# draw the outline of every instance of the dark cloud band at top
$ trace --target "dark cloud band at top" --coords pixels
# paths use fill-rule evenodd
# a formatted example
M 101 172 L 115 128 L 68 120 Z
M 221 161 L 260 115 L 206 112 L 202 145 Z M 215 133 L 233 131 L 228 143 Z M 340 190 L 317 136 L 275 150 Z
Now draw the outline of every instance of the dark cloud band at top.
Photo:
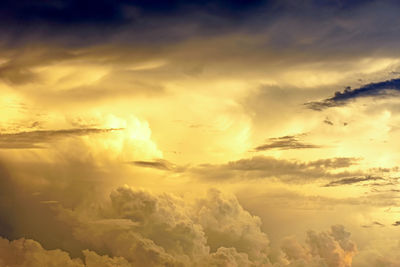
M 11 45 L 32 43 L 32 39 L 48 42 L 53 40 L 75 45 L 84 45 L 117 41 L 152 44 L 172 42 L 195 37 L 245 32 L 267 34 L 269 39 L 278 47 L 296 45 L 299 35 L 310 34 L 309 28 L 315 42 L 311 47 L 317 43 L 325 46 L 327 42 L 334 42 L 336 48 L 338 39 L 344 40 L 343 45 L 366 45 L 365 38 L 376 35 L 378 31 L 380 36 L 397 41 L 398 27 L 394 20 L 400 6 L 394 1 L 365 0 L 333 1 L 255 0 L 251 1 L 237 0 L 191 1 L 175 0 L 123 0 L 119 1 L 105 0 L 98 1 L 90 0 L 81 1 L 77 0 L 31 1 L 26 0 L 16 1 L 5 0 L 0 2 L 0 17 L 3 23 L 0 27 L 0 40 Z M 381 13 L 385 13 L 385 18 L 373 16 L 367 23 L 364 18 L 371 15 L 370 10 L 377 10 Z M 346 27 L 336 22 L 345 18 L 350 21 Z M 360 31 L 354 27 L 361 27 L 365 28 Z M 118 34 L 124 31 L 123 38 Z M 379 19 L 380 24 L 374 23 Z M 332 24 L 332 28 L 325 27 Z M 382 28 L 377 31 L 375 27 Z M 288 25 L 294 21 L 294 25 Z

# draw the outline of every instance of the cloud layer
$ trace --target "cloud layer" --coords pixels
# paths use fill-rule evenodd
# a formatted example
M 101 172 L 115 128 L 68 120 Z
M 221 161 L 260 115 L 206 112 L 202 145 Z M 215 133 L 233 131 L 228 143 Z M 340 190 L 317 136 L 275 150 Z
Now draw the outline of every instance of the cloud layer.
M 333 226 L 330 231 L 318 233 L 311 231 L 307 234 L 307 242 L 304 246 L 293 238 L 284 240 L 281 252 L 271 252 L 268 236 L 261 230 L 261 220 L 244 210 L 235 197 L 223 194 L 215 189 L 208 191 L 207 195 L 188 202 L 181 198 L 167 193 L 158 195 L 124 186 L 118 188 L 110 194 L 110 201 L 99 205 L 91 205 L 72 210 L 58 206 L 59 218 L 68 224 L 72 235 L 70 237 L 81 243 L 83 250 L 80 258 L 73 258 L 63 250 L 46 250 L 38 242 L 23 238 L 12 241 L 0 238 L 0 262 L 8 266 L 72 266 L 76 267 L 85 266 L 212 266 L 219 267 L 236 266 L 240 267 L 251 266 L 297 266 L 307 264 L 325 265 L 329 267 L 349 267 L 356 252 L 355 244 L 349 239 L 350 235 L 342 226 Z M 68 240 L 57 240 L 61 244 Z

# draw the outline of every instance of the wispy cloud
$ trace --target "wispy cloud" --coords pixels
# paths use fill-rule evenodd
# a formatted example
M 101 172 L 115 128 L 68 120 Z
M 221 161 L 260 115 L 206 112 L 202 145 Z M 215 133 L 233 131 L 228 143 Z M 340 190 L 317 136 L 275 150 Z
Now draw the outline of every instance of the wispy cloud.
M 76 136 L 81 136 L 93 134 L 105 133 L 114 131 L 123 130 L 120 128 L 77 128 L 73 129 L 44 130 L 28 131 L 9 133 L 0 133 L 0 149 L 20 149 L 39 148 L 43 148 L 41 144 L 47 143 L 56 139 L 65 137 Z
M 224 164 L 204 164 L 188 169 L 192 174 L 205 180 L 220 181 L 224 181 L 233 179 L 244 180 L 276 178 L 282 181 L 296 183 L 305 183 L 321 179 L 334 179 L 343 178 L 351 176 L 360 176 L 364 173 L 355 171 L 351 172 L 347 171 L 335 172 L 330 171 L 354 165 L 357 159 L 349 158 L 343 158 L 323 159 L 314 161 L 304 162 L 280 159 L 269 157 L 258 156 L 229 162 Z
M 396 222 L 391 225 L 395 226 L 400 226 L 400 221 L 396 221 Z
M 152 161 L 135 161 L 129 162 L 129 163 L 140 167 L 158 169 L 161 170 L 171 171 L 175 169 L 176 167 L 175 165 L 170 162 L 166 160 L 160 159 Z
M 292 149 L 299 149 L 316 148 L 320 148 L 321 146 L 316 145 L 303 142 L 299 139 L 299 135 L 291 135 L 287 136 L 284 136 L 275 138 L 271 138 L 267 139 L 267 143 L 256 147 L 254 151 L 263 151 L 273 149 L 287 150 Z
M 385 225 L 377 221 L 375 221 L 370 224 L 366 225 L 362 225 L 363 228 L 370 228 L 376 226 L 380 227 L 384 227 Z
M 388 95 L 388 90 L 400 91 L 400 79 L 393 79 L 389 80 L 375 83 L 371 83 L 355 89 L 348 87 L 342 92 L 338 91 L 333 95 L 335 96 L 320 101 L 310 102 L 304 104 L 310 109 L 320 111 L 327 108 L 333 107 L 342 106 L 346 104 L 350 101 L 362 97 L 366 97 L 373 96 L 371 97 L 383 96 Z
M 368 176 L 364 177 L 356 177 L 346 178 L 334 181 L 331 182 L 323 186 L 326 187 L 331 187 L 333 186 L 348 185 L 363 182 L 370 181 L 383 180 L 383 178 L 381 177 L 377 177 Z

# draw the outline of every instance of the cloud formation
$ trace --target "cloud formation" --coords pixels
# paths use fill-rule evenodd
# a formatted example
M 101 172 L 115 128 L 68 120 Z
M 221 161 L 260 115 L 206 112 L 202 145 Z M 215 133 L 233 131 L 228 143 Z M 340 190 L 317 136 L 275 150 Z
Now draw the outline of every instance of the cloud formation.
M 0 237 L 0 266 L 7 266 L 46 267 L 54 266 L 65 267 L 134 267 L 124 259 L 120 257 L 111 258 L 106 255 L 103 256 L 99 255 L 95 252 L 87 250 L 82 251 L 84 259 L 83 261 L 79 258 L 71 258 L 67 252 L 58 249 L 52 250 L 46 250 L 37 242 L 33 240 L 23 238 L 11 241 Z
M 318 233 L 312 231 L 308 232 L 306 244 L 301 244 L 293 238 L 285 239 L 279 252 L 271 252 L 269 238 L 261 229 L 261 220 L 244 209 L 234 196 L 226 195 L 215 189 L 209 190 L 206 196 L 198 198 L 193 201 L 186 201 L 182 198 L 166 193 L 158 195 L 125 186 L 118 188 L 111 193 L 109 202 L 81 206 L 79 209 L 69 209 L 58 206 L 59 218 L 71 226 L 69 237 L 81 242 L 82 256 L 73 258 L 65 251 L 58 249 L 46 250 L 36 241 L 23 238 L 12 241 L 0 237 L 0 263 L 9 266 L 32 266 L 43 267 L 52 266 L 85 267 L 119 266 L 124 267 L 157 266 L 180 266 L 249 267 L 262 266 L 266 267 L 303 266 L 301 264 L 309 266 L 349 267 L 357 250 L 355 245 L 349 238 L 351 233 L 345 232 L 343 225 L 332 226 L 330 231 Z M 61 244 L 69 239 L 57 240 Z
M 334 181 L 331 182 L 323 186 L 327 187 L 345 185 L 347 185 L 359 183 L 368 181 L 385 180 L 381 177 L 366 176 L 364 177 L 357 177 L 345 178 Z
M 276 178 L 285 182 L 306 183 L 320 179 L 329 179 L 347 177 L 357 175 L 363 175 L 363 173 L 355 171 L 352 172 L 344 170 L 340 172 L 331 172 L 332 170 L 350 167 L 356 163 L 358 159 L 352 158 L 342 158 L 324 159 L 306 162 L 291 160 L 279 159 L 272 157 L 256 156 L 251 158 L 247 158 L 229 162 L 224 164 L 205 164 L 196 166 L 187 170 L 192 174 L 205 180 L 224 182 L 228 180 L 250 180 L 257 179 Z
M 137 161 L 129 162 L 132 164 L 140 167 L 157 169 L 162 170 L 168 171 L 172 171 L 177 169 L 177 166 L 170 162 L 166 160 L 162 159 L 157 159 L 159 160 L 151 161 Z
M 400 221 L 396 221 L 396 222 L 391 225 L 395 226 L 400 226 Z
M 128 267 L 151 266 L 191 266 L 204 267 L 208 266 L 217 267 L 254 267 L 258 266 L 269 267 L 321 266 L 334 267 L 350 267 L 353 258 L 357 251 L 356 245 L 349 239 L 350 233 L 345 231 L 343 226 L 339 225 L 334 225 L 329 231 L 317 233 L 314 231 L 308 231 L 305 245 L 301 244 L 293 237 L 289 237 L 283 240 L 280 250 L 275 252 L 273 263 L 264 263 L 251 261 L 246 253 L 240 253 L 233 247 L 228 248 L 224 247 L 219 248 L 201 260 L 193 261 L 184 263 L 174 261 L 173 258 L 155 261 L 158 255 L 153 249 L 149 255 L 146 250 L 139 249 L 139 252 L 129 248 L 129 253 L 141 253 L 132 255 L 110 257 L 109 255 L 100 255 L 94 251 L 86 249 L 82 251 L 82 258 L 71 258 L 68 253 L 59 249 L 51 250 L 44 249 L 37 241 L 22 238 L 17 240 L 11 241 L 0 237 L 0 264 L 7 266 L 11 266 L 48 267 L 52 266 L 69 267 Z M 129 233 L 120 245 L 129 246 L 135 241 Z M 149 250 L 151 246 L 156 247 L 154 243 L 148 240 L 147 244 L 141 242 L 139 246 L 144 246 Z M 119 250 L 125 250 L 125 247 L 120 247 Z M 115 254 L 125 254 L 123 253 L 115 252 Z
M 313 102 L 309 102 L 305 104 L 308 108 L 318 111 L 328 108 L 342 106 L 346 104 L 350 101 L 362 97 L 378 97 L 387 96 L 389 93 L 389 91 L 400 91 L 400 79 L 394 79 L 375 83 L 371 83 L 355 89 L 348 87 L 342 92 L 338 91 L 333 97 L 325 99 L 321 101 Z
M 294 238 L 289 238 L 285 239 L 282 245 L 282 250 L 284 254 L 284 258 L 285 262 L 280 266 L 313 266 L 317 267 L 321 266 L 336 267 L 352 267 L 352 260 L 357 251 L 356 244 L 350 240 L 350 233 L 346 231 L 342 225 L 335 225 L 328 231 L 318 233 L 314 231 L 309 231 L 307 234 L 306 244 L 304 245 L 299 244 Z
M 291 136 L 285 136 L 274 138 L 269 138 L 267 143 L 256 147 L 254 151 L 261 151 L 273 149 L 287 150 L 290 149 L 299 149 L 316 148 L 320 148 L 321 146 L 305 143 L 299 140 L 298 136 L 297 135 L 293 135 Z
M 82 136 L 94 134 L 105 133 L 122 130 L 121 128 L 110 128 L 106 129 L 98 128 L 77 128 L 75 129 L 47 130 L 40 130 L 19 132 L 9 133 L 0 133 L 0 149 L 19 149 L 40 148 L 44 148 L 40 145 L 47 143 L 56 139 L 61 138 L 76 136 Z
M 86 249 L 115 257 L 121 257 L 133 266 L 229 266 L 270 266 L 268 255 L 269 247 L 269 241 L 265 233 L 261 231 L 261 220 L 243 209 L 235 197 L 223 194 L 217 190 L 210 190 L 205 197 L 200 197 L 192 203 L 171 194 L 152 194 L 148 192 L 131 188 L 125 186 L 117 189 L 110 194 L 110 202 L 90 212 L 86 209 L 73 210 L 61 208 L 59 212 L 61 218 L 70 224 L 74 239 L 78 240 Z

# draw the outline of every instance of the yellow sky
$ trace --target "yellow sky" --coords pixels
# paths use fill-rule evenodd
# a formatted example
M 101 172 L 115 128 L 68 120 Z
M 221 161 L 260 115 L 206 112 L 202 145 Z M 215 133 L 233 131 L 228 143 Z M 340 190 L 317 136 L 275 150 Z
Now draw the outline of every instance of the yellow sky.
M 256 33 L 258 21 L 251 20 L 254 32 L 240 28 L 223 34 L 202 34 L 186 36 L 197 24 L 182 25 L 172 20 L 170 34 L 178 39 L 136 42 L 126 29 L 116 33 L 109 42 L 94 41 L 85 45 L 71 45 L 64 39 L 47 43 L 38 37 L 20 46 L 0 46 L 0 188 L 0 264 L 14 264 L 9 254 L 26 246 L 35 252 L 21 252 L 27 263 L 34 254 L 42 265 L 57 260 L 66 266 L 272 266 L 358 267 L 367 266 L 398 266 L 399 223 L 398 170 L 400 141 L 399 80 L 400 60 L 396 51 L 377 47 L 371 53 L 367 42 L 358 50 L 349 44 L 342 50 L 334 48 L 347 41 L 335 37 L 334 28 L 324 22 L 314 35 L 312 27 L 282 38 L 280 30 L 295 27 L 296 16 L 270 21 L 268 28 Z M 365 23 L 360 14 L 370 14 L 370 9 L 362 9 L 354 21 L 336 16 L 333 22 L 344 31 Z M 132 17 L 137 11 L 128 9 L 125 13 Z

